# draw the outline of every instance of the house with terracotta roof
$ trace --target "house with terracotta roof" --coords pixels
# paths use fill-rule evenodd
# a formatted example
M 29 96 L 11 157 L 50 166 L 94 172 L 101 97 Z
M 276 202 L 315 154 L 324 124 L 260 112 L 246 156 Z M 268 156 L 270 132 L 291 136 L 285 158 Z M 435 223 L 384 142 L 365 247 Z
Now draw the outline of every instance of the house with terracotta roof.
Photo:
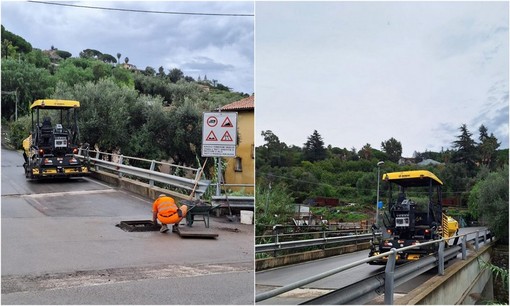
M 254 141 L 254 94 L 248 97 L 224 106 L 219 109 L 220 111 L 231 112 L 237 112 L 238 144 L 236 150 L 236 157 L 232 158 L 226 158 L 227 164 L 224 175 L 226 185 L 239 185 L 241 186 L 229 187 L 232 191 L 239 191 L 243 190 L 247 194 L 254 194 L 255 174 L 255 159 L 254 152 L 255 148 Z M 251 185 L 251 187 L 243 186 L 244 185 Z

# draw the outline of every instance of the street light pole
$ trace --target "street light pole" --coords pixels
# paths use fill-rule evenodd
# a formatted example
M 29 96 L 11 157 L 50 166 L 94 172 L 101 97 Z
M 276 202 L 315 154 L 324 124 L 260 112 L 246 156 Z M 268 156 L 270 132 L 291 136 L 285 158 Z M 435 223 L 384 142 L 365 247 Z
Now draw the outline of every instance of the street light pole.
M 375 222 L 377 227 L 379 227 L 379 190 L 380 172 L 380 166 L 384 164 L 384 161 L 379 161 L 377 164 L 377 170 L 378 168 L 377 175 L 377 194 L 376 199 L 377 197 L 376 204 L 376 215 Z

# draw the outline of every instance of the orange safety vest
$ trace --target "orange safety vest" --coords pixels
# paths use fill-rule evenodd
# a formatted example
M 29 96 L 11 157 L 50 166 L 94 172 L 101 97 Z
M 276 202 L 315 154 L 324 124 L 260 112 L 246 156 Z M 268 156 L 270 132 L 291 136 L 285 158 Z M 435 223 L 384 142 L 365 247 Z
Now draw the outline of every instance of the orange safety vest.
M 174 199 L 170 197 L 164 196 L 166 197 L 161 197 L 155 200 L 153 204 L 153 212 L 157 212 L 158 216 L 158 220 L 163 224 L 177 224 L 186 216 L 188 208 L 186 205 L 181 205 L 180 209 L 182 214 L 180 217 L 178 213 L 179 207 L 175 203 Z
M 166 197 L 158 197 L 153 204 L 153 212 L 156 212 L 163 217 L 169 217 L 177 212 L 178 208 L 173 198 L 165 196 Z

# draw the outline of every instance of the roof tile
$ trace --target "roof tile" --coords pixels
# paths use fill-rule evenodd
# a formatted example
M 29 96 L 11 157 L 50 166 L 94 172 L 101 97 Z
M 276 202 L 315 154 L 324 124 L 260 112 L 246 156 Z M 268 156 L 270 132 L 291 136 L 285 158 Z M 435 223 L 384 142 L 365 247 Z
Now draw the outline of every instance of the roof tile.
M 254 95 L 252 95 L 248 97 L 232 103 L 225 105 L 219 109 L 223 111 L 228 110 L 250 110 L 254 109 Z

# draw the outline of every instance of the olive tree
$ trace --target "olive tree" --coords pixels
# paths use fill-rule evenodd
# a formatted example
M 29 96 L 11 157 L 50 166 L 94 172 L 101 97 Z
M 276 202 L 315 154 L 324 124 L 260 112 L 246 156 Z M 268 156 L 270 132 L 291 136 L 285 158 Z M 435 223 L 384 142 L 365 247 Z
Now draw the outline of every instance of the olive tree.
M 508 240 L 508 232 L 509 196 L 509 186 L 508 165 L 505 165 L 504 167 L 496 172 L 489 173 L 486 178 L 478 182 L 473 188 L 470 193 L 468 205 L 469 205 L 470 209 L 476 211 L 481 220 L 487 223 L 490 229 L 494 232 L 497 237 Z

